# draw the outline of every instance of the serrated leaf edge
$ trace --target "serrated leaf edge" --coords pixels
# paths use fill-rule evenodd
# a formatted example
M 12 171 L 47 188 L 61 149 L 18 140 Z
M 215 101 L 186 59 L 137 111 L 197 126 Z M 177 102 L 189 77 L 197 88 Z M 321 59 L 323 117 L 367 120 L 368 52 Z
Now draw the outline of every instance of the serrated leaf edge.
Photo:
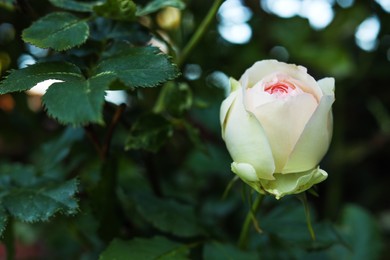
M 88 24 L 82 19 L 80 19 L 72 14 L 65 12 L 56 12 L 48 15 L 42 18 L 43 19 L 49 16 L 59 14 L 65 14 L 70 15 L 75 17 L 76 19 L 75 21 L 65 25 L 67 26 L 58 31 L 52 34 L 47 36 L 47 37 L 51 37 L 57 33 L 63 31 L 63 30 L 72 26 L 75 24 L 79 23 L 83 23 L 86 27 L 87 28 L 86 33 L 83 38 L 81 42 L 79 44 L 71 45 L 66 46 L 62 48 L 56 48 L 52 46 L 39 46 L 39 44 L 32 39 L 28 39 L 25 35 L 25 31 L 35 24 L 42 23 L 42 19 L 35 22 L 29 27 L 22 31 L 22 40 L 35 46 L 41 48 L 45 49 L 49 48 L 53 49 L 57 51 L 65 51 L 71 49 L 71 48 L 80 46 L 85 43 L 85 42 L 88 38 L 90 34 L 90 32 Z

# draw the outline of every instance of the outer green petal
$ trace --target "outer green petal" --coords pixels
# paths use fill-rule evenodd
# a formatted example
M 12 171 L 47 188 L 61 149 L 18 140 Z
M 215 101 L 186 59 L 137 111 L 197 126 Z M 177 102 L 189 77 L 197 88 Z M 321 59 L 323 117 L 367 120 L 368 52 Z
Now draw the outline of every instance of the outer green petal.
M 246 163 L 252 165 L 255 170 L 258 177 L 263 179 L 272 180 L 274 179 L 273 175 L 275 168 L 274 160 L 273 158 L 271 149 L 266 136 L 262 127 L 255 117 L 244 109 L 242 94 L 242 90 L 238 90 L 236 99 L 234 101 L 231 106 L 228 114 L 225 119 L 224 137 L 227 148 L 234 162 L 239 163 Z
M 282 172 L 283 173 L 289 173 L 306 171 L 317 166 L 327 151 L 328 150 L 332 135 L 333 124 L 331 107 L 335 99 L 332 91 L 329 95 L 323 96 L 318 107 L 305 127 L 301 135 Z
M 246 182 L 254 182 L 259 180 L 255 170 L 252 165 L 245 163 L 239 163 L 233 162 L 231 166 L 231 170 L 235 173 L 243 180 Z
M 274 195 L 278 199 L 286 195 L 291 194 L 295 194 L 300 193 L 308 189 L 314 185 L 323 181 L 327 178 L 328 174 L 324 170 L 317 168 L 304 172 L 287 174 L 274 174 L 275 179 L 277 180 L 271 181 L 262 180 L 261 183 L 264 190 Z
M 260 181 L 255 170 L 252 165 L 245 163 L 238 163 L 234 162 L 231 164 L 231 168 L 234 173 L 241 178 L 241 180 L 250 186 L 258 192 L 263 194 L 267 194 L 266 193 L 261 185 Z

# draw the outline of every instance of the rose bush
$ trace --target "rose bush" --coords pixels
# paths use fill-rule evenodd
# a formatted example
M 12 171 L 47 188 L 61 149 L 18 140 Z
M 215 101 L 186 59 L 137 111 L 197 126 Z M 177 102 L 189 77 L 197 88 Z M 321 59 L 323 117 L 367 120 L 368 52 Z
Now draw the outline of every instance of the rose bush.
M 326 78 L 316 81 L 307 72 L 305 67 L 288 64 L 274 60 L 264 60 L 256 63 L 243 74 L 239 82 L 231 78 L 231 93 L 222 103 L 220 111 L 220 119 L 222 130 L 222 136 L 233 161 L 231 168 L 242 180 L 259 192 L 274 194 L 278 199 L 285 195 L 299 193 L 326 179 L 328 174 L 317 166 L 328 149 L 331 140 L 333 123 L 331 107 L 335 99 L 334 92 L 334 78 Z

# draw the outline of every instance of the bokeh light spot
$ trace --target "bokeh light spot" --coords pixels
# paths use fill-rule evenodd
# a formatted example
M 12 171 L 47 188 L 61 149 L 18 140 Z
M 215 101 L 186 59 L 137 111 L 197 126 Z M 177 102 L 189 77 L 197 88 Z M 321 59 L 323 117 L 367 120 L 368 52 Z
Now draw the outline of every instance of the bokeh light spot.
M 375 50 L 378 44 L 378 40 L 377 39 L 380 29 L 380 23 L 378 17 L 374 16 L 371 16 L 364 20 L 358 27 L 355 34 L 355 40 L 357 45 L 362 49 L 366 51 L 371 51 Z
M 248 43 L 252 36 L 252 29 L 247 22 L 249 21 L 252 16 L 252 13 L 250 9 L 242 4 L 242 2 L 238 0 L 226 0 L 221 6 L 218 12 L 219 22 L 218 30 L 221 36 L 227 41 L 231 43 L 238 44 L 243 44 Z

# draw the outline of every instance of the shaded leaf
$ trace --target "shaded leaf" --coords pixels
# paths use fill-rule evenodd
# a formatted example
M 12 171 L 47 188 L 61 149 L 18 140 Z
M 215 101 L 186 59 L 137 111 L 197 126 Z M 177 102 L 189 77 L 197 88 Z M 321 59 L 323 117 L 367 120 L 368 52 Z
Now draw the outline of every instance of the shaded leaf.
M 345 240 L 345 244 L 335 246 L 329 251 L 329 255 L 334 258 L 343 259 L 352 259 L 356 260 L 371 259 L 380 259 L 382 249 L 383 245 L 378 225 L 374 217 L 369 214 L 366 210 L 356 205 L 347 205 L 343 210 L 341 214 L 341 224 L 338 229 Z
M 176 66 L 169 61 L 168 57 L 164 54 L 160 53 L 159 49 L 155 47 L 131 47 L 127 45 L 114 51 L 114 53 L 110 53 L 109 57 L 101 62 L 97 67 L 97 73 L 106 72 L 111 72 L 128 87 L 153 87 L 166 81 L 171 80 L 178 76 L 179 74 Z
M 7 78 L 0 83 L 0 94 L 2 94 L 19 91 L 25 91 L 30 89 L 39 83 L 49 79 L 53 79 L 65 81 L 75 81 L 83 79 L 79 68 L 73 64 L 61 62 L 48 62 L 46 63 L 38 63 L 19 70 L 13 70 L 7 77 Z
M 83 12 L 92 12 L 94 6 L 98 5 L 98 4 L 102 3 L 102 0 L 92 1 L 87 1 L 67 0 L 48 0 L 55 6 L 64 9 L 69 10 Z
M 0 164 L 0 198 L 4 194 L 9 190 L 15 187 L 28 187 L 36 185 L 40 183 L 45 180 L 37 178 L 35 168 L 30 165 L 25 165 L 14 163 L 16 164 Z
M 113 76 L 109 74 L 100 74 L 86 80 L 82 79 L 76 79 L 71 81 L 67 81 L 55 84 L 49 88 L 43 98 L 43 102 L 49 115 L 55 118 L 60 122 L 65 124 L 80 125 L 88 123 L 96 123 L 103 124 L 102 109 L 103 111 L 104 97 L 105 93 L 113 79 Z
M 202 234 L 201 228 L 198 223 L 195 213 L 194 208 L 189 205 L 183 204 L 170 199 L 162 199 L 144 194 L 142 196 L 138 196 L 136 201 L 137 209 L 144 219 L 151 223 L 156 228 L 162 231 L 181 237 L 190 237 Z
M 131 130 L 127 139 L 125 148 L 128 150 L 133 149 L 142 149 L 153 152 L 157 152 L 166 142 L 173 134 L 173 128 L 171 124 L 163 117 L 159 115 L 155 114 L 149 114 L 151 115 L 146 115 L 138 119 L 134 124 Z
M 8 218 L 8 215 L 4 209 L 1 203 L 0 205 L 0 238 L 1 238 L 4 231 L 6 227 Z
M 42 48 L 52 48 L 58 51 L 63 51 L 82 44 L 86 41 L 89 35 L 89 28 L 86 22 L 69 13 L 61 12 L 48 14 L 48 15 L 35 22 L 28 28 L 23 31 L 22 36 L 23 40 L 36 46 Z
M 130 241 L 124 241 L 117 239 L 113 240 L 106 250 L 100 255 L 100 260 L 110 260 L 114 259 L 119 260 L 138 259 L 149 260 L 155 259 L 166 260 L 170 259 L 175 260 L 188 259 L 189 250 L 186 246 L 172 241 L 160 236 L 157 236 L 150 239 L 136 238 Z
M 254 259 L 252 260 L 260 259 L 259 256 L 257 252 L 248 252 L 242 251 L 232 245 L 228 244 L 225 244 L 217 242 L 213 242 L 205 244 L 203 251 L 203 259 L 206 260 L 231 260 L 242 259 L 249 260 Z
M 90 23 L 90 29 L 91 31 L 90 38 L 97 41 L 101 41 L 109 39 L 113 39 L 128 42 L 135 45 L 139 46 L 140 45 L 145 46 L 150 40 L 152 36 L 147 28 L 138 23 L 129 22 L 115 21 L 103 18 L 98 18 Z
M 108 18 L 116 20 L 126 21 L 130 21 L 134 20 L 137 7 L 136 7 L 135 3 L 131 0 L 106 0 L 103 4 L 95 6 L 93 9 L 98 15 Z
M 144 7 L 137 10 L 137 16 L 141 16 L 149 14 L 157 11 L 165 7 L 172 6 L 170 7 L 175 7 L 179 9 L 184 9 L 185 7 L 185 5 L 183 1 L 179 0 L 155 0 L 151 1 Z
M 342 245 L 342 241 L 339 234 L 332 224 L 325 222 L 319 223 L 313 221 L 313 228 L 316 235 L 316 241 L 311 240 L 307 225 L 303 206 L 296 201 L 290 198 L 286 198 L 283 203 L 278 202 L 273 209 L 260 217 L 260 228 L 264 231 L 262 234 L 254 233 L 252 237 L 260 242 L 260 248 L 259 252 L 262 259 L 314 259 L 311 257 L 316 257 L 320 259 L 325 256 L 330 248 L 336 245 Z
M 32 188 L 26 188 L 12 189 L 7 195 L 2 198 L 2 202 L 4 206 L 11 215 L 22 221 L 29 222 L 42 221 L 46 221 L 56 213 L 59 212 L 66 215 L 75 214 L 78 208 L 78 204 L 74 196 L 77 191 L 77 180 L 71 180 L 64 183 L 47 186 L 39 186 Z
M 35 164 L 37 168 L 46 171 L 53 167 L 58 166 L 61 161 L 69 154 L 72 144 L 76 141 L 80 140 L 83 136 L 83 130 L 78 128 L 72 128 L 70 127 L 65 129 L 65 130 L 60 137 L 52 141 L 46 143 L 42 145 L 40 150 L 37 155 Z

